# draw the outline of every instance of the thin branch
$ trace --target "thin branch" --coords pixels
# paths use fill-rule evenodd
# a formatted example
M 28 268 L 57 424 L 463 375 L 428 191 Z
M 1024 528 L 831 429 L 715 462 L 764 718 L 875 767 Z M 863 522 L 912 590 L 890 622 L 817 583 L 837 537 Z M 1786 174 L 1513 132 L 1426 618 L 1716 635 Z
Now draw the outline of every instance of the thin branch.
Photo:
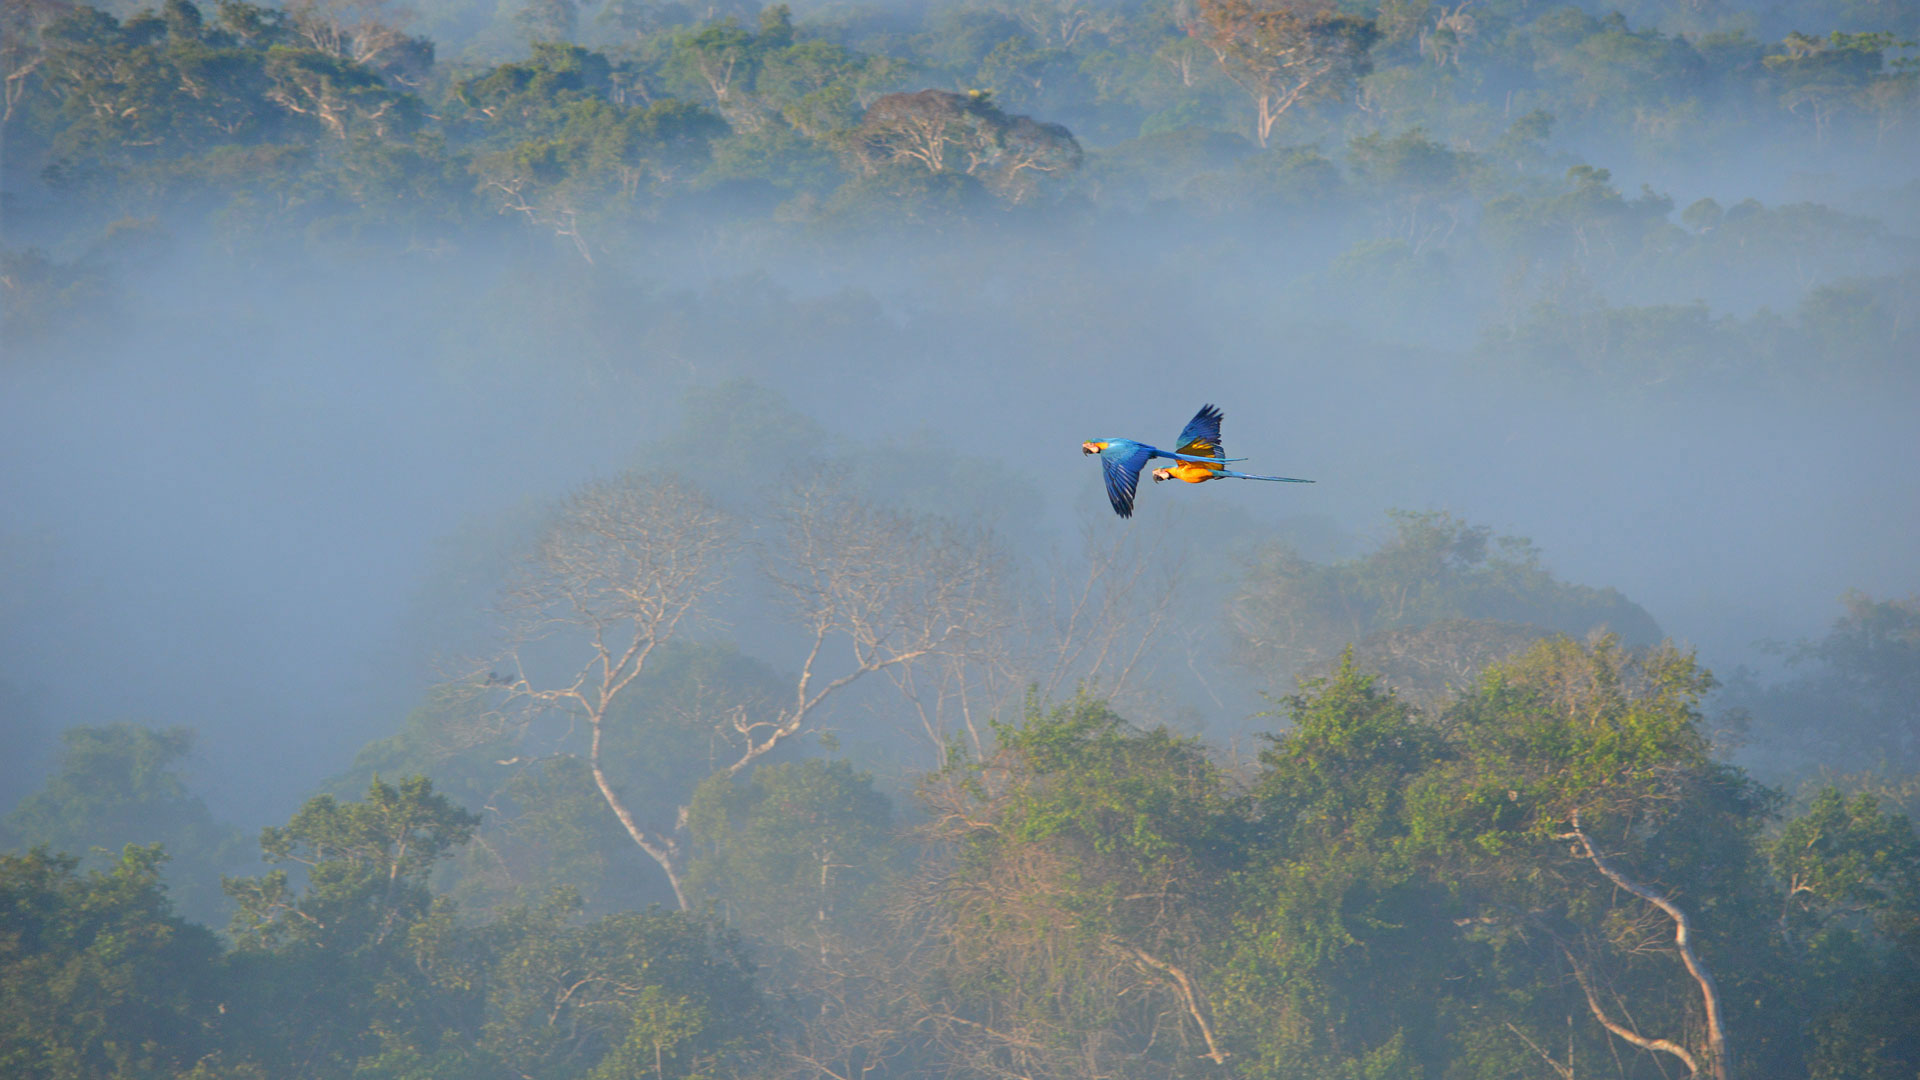
M 1563 945 L 1562 950 L 1572 966 L 1576 981 L 1583 991 L 1593 1015 L 1607 1030 L 1621 1039 L 1645 1050 L 1668 1053 L 1678 1058 L 1689 1070 L 1689 1076 L 1698 1076 L 1699 1068 L 1693 1055 L 1684 1047 L 1663 1038 L 1647 1038 L 1610 1018 L 1602 1007 L 1587 975 L 1569 951 Z

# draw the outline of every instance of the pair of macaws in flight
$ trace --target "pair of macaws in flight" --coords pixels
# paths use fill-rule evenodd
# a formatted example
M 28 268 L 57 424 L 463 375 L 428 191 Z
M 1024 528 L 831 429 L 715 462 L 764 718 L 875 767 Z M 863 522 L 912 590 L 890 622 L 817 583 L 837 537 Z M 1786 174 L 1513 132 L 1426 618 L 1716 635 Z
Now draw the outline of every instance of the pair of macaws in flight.
M 1173 465 L 1152 470 L 1154 481 L 1175 480 L 1200 483 L 1219 478 L 1229 478 L 1298 483 L 1312 483 L 1304 479 L 1248 474 L 1227 469 L 1224 464 L 1245 459 L 1225 457 L 1220 432 L 1223 414 L 1217 406 L 1204 404 L 1179 435 L 1177 450 L 1171 452 L 1133 440 L 1113 438 L 1083 442 L 1083 454 L 1100 456 L 1107 493 L 1114 511 L 1122 518 L 1131 518 L 1140 471 L 1151 460 L 1157 458 L 1173 459 Z

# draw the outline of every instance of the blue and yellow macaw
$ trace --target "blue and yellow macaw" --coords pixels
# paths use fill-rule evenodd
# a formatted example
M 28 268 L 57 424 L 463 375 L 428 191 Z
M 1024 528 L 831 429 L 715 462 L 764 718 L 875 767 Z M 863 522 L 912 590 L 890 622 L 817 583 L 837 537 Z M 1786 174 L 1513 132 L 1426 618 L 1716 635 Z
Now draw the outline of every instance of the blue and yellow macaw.
M 1316 481 L 1307 479 L 1249 474 L 1225 469 L 1216 464 L 1205 464 L 1181 462 L 1174 466 L 1155 469 L 1152 474 L 1154 481 L 1177 480 L 1193 483 L 1199 483 L 1218 478 L 1231 478 L 1279 482 L 1312 483 Z
M 1190 483 L 1200 483 L 1219 478 L 1233 478 L 1279 482 L 1314 483 L 1305 479 L 1248 474 L 1226 469 L 1223 464 L 1234 459 L 1225 458 L 1220 432 L 1223 415 L 1217 407 L 1204 406 L 1182 433 L 1180 451 L 1184 454 L 1208 455 L 1198 459 L 1179 457 L 1173 466 L 1155 469 L 1152 474 L 1154 481 L 1178 480 Z
M 1113 510 L 1123 518 L 1131 518 L 1139 473 L 1146 463 L 1155 458 L 1167 458 L 1198 467 L 1210 465 L 1215 468 L 1228 461 L 1239 460 L 1224 458 L 1220 449 L 1220 433 L 1221 411 L 1213 405 L 1204 405 L 1182 431 L 1179 438 L 1179 450 L 1170 452 L 1147 444 L 1125 439 L 1106 439 L 1083 442 L 1083 454 L 1100 455 L 1106 488 Z

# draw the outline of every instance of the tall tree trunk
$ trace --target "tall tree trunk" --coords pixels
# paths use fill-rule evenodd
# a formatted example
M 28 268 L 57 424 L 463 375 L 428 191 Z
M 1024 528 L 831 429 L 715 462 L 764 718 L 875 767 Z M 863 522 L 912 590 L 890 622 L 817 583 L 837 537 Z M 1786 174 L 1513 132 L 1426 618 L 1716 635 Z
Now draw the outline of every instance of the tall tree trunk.
M 605 801 L 636 845 L 658 864 L 668 879 L 680 911 L 691 910 L 682 886 L 676 864 L 677 844 L 671 837 L 655 837 L 642 828 L 611 785 L 601 766 L 600 755 L 603 727 L 599 717 L 589 721 L 592 731 L 589 764 L 594 780 Z

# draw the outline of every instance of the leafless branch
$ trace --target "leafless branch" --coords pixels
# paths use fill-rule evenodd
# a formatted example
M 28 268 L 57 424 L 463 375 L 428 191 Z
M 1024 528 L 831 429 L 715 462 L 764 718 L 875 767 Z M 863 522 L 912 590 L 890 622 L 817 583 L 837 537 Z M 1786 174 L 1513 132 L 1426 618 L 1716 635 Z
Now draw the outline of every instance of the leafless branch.
M 1571 831 L 1564 837 L 1577 840 L 1579 848 L 1600 873 L 1614 884 L 1662 911 L 1673 923 L 1675 944 L 1690 975 L 1699 989 L 1707 1023 L 1707 1059 L 1713 1080 L 1725 1080 L 1730 1063 L 1726 1042 L 1721 997 L 1715 982 L 1694 948 L 1692 922 L 1686 911 L 1668 897 L 1628 877 L 1599 853 L 1582 827 L 1579 810 L 1571 812 Z M 1629 1037 L 1603 1016 L 1596 1001 L 1582 976 L 1594 1014 L 1609 1030 L 1635 1044 L 1668 1051 L 1682 1057 L 1693 1072 L 1699 1072 L 1692 1056 L 1664 1040 L 1643 1041 L 1637 1036 Z

